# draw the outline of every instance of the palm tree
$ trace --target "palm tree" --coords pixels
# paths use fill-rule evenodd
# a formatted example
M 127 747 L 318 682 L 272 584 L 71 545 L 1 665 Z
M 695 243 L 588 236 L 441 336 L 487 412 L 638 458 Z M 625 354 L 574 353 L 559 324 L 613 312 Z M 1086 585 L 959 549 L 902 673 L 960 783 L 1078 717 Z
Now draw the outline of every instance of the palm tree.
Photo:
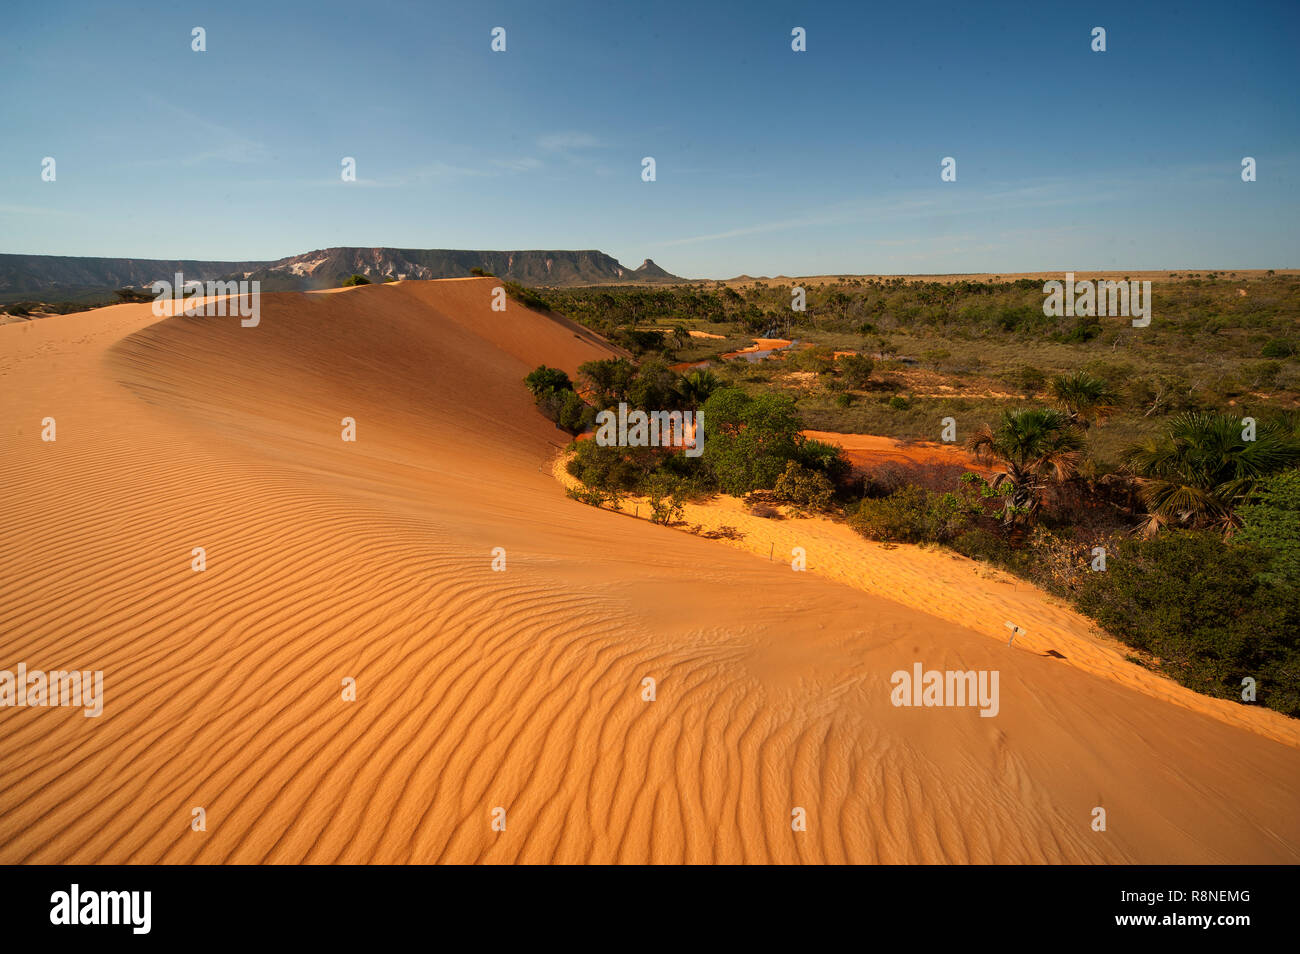
M 1004 471 L 995 476 L 992 485 L 997 490 L 1009 484 L 1009 496 L 1003 511 L 1003 521 L 1009 525 L 1022 516 L 1031 523 L 1041 508 L 1047 491 L 1052 484 L 1068 480 L 1076 471 L 1083 439 L 1066 414 L 1058 410 L 1045 408 L 1018 410 L 1004 410 L 996 429 L 986 425 L 968 440 L 968 448 L 980 459 L 1002 467 Z
M 678 385 L 678 389 L 684 401 L 691 407 L 696 408 L 700 407 L 715 390 L 720 386 L 721 382 L 719 378 L 709 370 L 697 368 L 682 377 Z
M 1085 429 L 1093 424 L 1102 422 L 1114 412 L 1119 402 L 1118 396 L 1107 382 L 1082 371 L 1053 378 L 1051 388 L 1054 401 L 1061 410 L 1065 411 L 1071 422 Z
M 1300 462 L 1300 443 L 1293 428 L 1283 418 L 1257 423 L 1253 440 L 1245 439 L 1242 419 L 1231 415 L 1190 412 L 1173 419 L 1167 432 L 1129 449 L 1125 454 L 1125 462 L 1139 480 L 1139 494 L 1148 511 L 1141 529 L 1149 536 L 1166 526 L 1221 529 L 1228 535 L 1241 523 L 1236 509 L 1250 498 L 1259 479 Z

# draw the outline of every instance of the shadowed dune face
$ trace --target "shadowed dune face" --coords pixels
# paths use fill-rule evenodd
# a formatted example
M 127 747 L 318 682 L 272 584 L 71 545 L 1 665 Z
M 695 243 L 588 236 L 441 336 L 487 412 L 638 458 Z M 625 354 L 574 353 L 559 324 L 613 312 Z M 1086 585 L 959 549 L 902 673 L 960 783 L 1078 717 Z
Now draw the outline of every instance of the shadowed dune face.
M 0 471 L 8 492 L 0 498 L 0 665 L 104 670 L 104 715 L 90 720 L 74 709 L 0 708 L 0 862 L 815 862 L 1294 862 L 1300 859 L 1300 755 L 1296 749 L 1069 668 L 903 606 L 712 543 L 568 501 L 548 472 L 564 436 L 535 412 L 521 378 L 541 362 L 566 369 L 616 352 L 585 330 L 509 303 L 505 314 L 490 311 L 491 278 L 361 287 L 327 295 L 264 295 L 258 328 L 227 318 L 155 318 L 140 304 L 0 327 Z M 926 668 L 1000 671 L 999 715 L 983 719 L 976 708 L 894 708 L 890 674 L 920 661 Z M 44 416 L 57 418 L 57 442 L 39 440 Z M 1107 809 L 1108 831 L 1090 829 L 1094 806 Z M 356 443 L 340 440 L 343 417 L 356 419 Z M 206 548 L 207 570 L 191 570 L 191 548 Z M 193 808 L 206 809 L 207 831 L 191 831 Z M 806 810 L 807 831 L 791 831 L 792 809 Z M 492 571 L 494 547 L 506 549 L 507 571 Z M 356 679 L 356 702 L 341 699 L 343 678 Z M 491 829 L 494 808 L 506 809 L 506 831 Z M 643 701 L 644 678 L 656 679 L 656 700 Z

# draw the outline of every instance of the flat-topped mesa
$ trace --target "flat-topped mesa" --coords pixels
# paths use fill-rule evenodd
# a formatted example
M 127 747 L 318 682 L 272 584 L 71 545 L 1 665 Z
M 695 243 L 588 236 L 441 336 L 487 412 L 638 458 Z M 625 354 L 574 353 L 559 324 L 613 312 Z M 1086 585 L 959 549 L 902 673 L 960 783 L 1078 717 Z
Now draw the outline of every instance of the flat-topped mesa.
M 599 250 L 503 250 L 403 249 L 383 247 L 338 247 L 316 250 L 271 261 L 200 261 L 0 254 L 0 302 L 31 298 L 49 301 L 89 296 L 109 297 L 119 287 L 145 288 L 155 281 L 168 280 L 178 271 L 196 280 L 259 280 L 264 291 L 305 290 L 336 287 L 355 273 L 375 282 L 415 279 L 422 280 L 466 277 L 483 271 L 503 279 L 534 286 L 568 286 L 652 282 L 670 283 L 683 281 L 647 259 L 636 269 L 625 268 L 613 257 Z
M 564 285 L 607 284 L 638 280 L 676 280 L 665 272 L 653 279 L 637 278 L 635 272 L 622 266 L 616 259 L 598 250 L 522 250 L 504 251 L 480 250 L 365 248 L 340 247 L 314 251 L 268 264 L 255 274 L 269 290 L 333 287 L 352 274 L 361 274 L 373 281 L 416 279 L 423 280 L 464 277 L 482 272 L 526 285 Z

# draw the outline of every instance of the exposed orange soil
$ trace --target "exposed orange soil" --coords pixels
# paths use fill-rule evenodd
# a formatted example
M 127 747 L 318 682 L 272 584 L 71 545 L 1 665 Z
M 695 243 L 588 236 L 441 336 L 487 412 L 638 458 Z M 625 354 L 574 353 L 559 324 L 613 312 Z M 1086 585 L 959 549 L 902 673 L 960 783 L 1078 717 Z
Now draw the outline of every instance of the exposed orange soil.
M 959 445 L 927 442 L 906 442 L 889 437 L 806 430 L 804 434 L 809 438 L 841 446 L 851 463 L 859 469 L 869 469 L 886 463 L 923 466 L 932 465 L 958 466 L 989 477 L 995 472 L 989 467 L 982 464 Z

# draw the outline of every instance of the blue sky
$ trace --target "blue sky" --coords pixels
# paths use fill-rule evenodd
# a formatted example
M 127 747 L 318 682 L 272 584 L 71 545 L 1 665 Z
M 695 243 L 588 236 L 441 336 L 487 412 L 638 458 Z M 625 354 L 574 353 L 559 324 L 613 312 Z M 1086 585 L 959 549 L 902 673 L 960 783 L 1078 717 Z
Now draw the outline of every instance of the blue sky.
M 235 2 L 132 4 L 42 3 L 9 8 L 0 46 L 0 252 L 241 260 L 269 259 L 335 245 L 489 249 L 598 248 L 635 267 L 645 257 L 688 277 L 859 272 L 943 273 L 1117 268 L 1300 267 L 1300 3 L 765 3 L 565 3 Z M 1242 156 L 1258 160 L 1258 181 L 1241 182 Z M 1093 26 L 1107 28 L 1107 52 L 1089 49 Z M 939 180 L 944 156 L 957 159 L 957 182 Z M 355 157 L 358 182 L 342 182 L 340 161 Z M 794 26 L 807 29 L 807 53 L 789 47 Z M 489 50 L 495 26 L 506 28 L 507 52 Z M 206 28 L 207 52 L 190 50 L 194 26 Z M 643 156 L 656 159 L 656 182 L 640 179 Z M 57 160 L 56 182 L 40 179 L 45 156 Z

